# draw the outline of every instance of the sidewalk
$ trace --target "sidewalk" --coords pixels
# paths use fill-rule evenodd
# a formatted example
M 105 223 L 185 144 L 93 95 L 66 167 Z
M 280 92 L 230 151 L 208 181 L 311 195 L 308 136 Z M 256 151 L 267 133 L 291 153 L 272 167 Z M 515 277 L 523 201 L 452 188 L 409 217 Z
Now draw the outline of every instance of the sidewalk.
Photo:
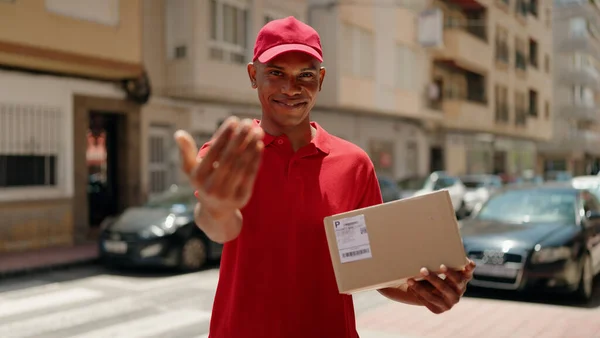
M 29 272 L 35 270 L 50 269 L 58 267 L 76 264 L 83 264 L 95 261 L 98 257 L 98 249 L 96 243 L 90 243 L 69 247 L 64 247 L 43 249 L 29 252 L 17 253 L 0 254 L 0 277 Z
M 391 303 L 374 308 L 362 314 L 357 317 L 357 326 L 362 338 L 386 338 L 390 337 L 413 338 L 434 338 L 438 337 L 457 338 L 473 338 L 477 337 L 496 338 L 514 337 L 525 338 L 549 337 L 582 338 L 600 337 L 600 308 L 588 309 L 575 307 L 510 301 L 470 298 L 464 298 L 457 306 L 445 314 L 435 315 L 422 308 L 417 308 L 395 303 Z

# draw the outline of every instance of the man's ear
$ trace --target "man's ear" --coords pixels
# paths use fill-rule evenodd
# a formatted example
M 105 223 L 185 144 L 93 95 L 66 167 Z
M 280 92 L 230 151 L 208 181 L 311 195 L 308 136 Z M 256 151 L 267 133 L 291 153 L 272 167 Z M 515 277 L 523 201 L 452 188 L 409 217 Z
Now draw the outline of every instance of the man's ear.
M 326 74 L 326 70 L 325 67 L 321 67 L 319 71 L 319 91 L 321 91 L 323 82 Z
M 252 88 L 257 88 L 257 84 L 256 75 L 257 72 L 256 67 L 253 62 L 249 62 L 251 63 L 248 63 L 247 68 L 248 75 L 251 83 Z

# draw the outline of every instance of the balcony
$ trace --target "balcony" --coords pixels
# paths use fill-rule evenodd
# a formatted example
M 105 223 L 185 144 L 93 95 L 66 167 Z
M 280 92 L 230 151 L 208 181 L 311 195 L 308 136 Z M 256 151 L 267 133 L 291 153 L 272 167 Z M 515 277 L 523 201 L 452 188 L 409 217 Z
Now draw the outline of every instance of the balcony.
M 586 34 L 581 34 L 565 38 L 563 41 L 558 43 L 557 48 L 558 51 L 563 53 L 582 52 L 590 55 L 597 59 L 600 59 L 600 43 L 590 36 Z
M 444 98 L 441 102 L 441 108 L 444 114 L 444 123 L 446 127 L 454 129 L 478 131 L 491 131 L 494 123 L 494 116 L 490 107 L 486 100 L 483 96 L 477 97 L 466 97 L 447 91 L 444 94 Z
M 600 157 L 600 147 L 597 146 L 600 144 L 600 133 L 586 130 L 575 130 L 565 136 L 557 138 L 554 142 L 539 145 L 539 151 L 547 153 L 562 153 L 571 154 L 577 152 L 583 152 L 592 154 Z
M 447 28 L 444 32 L 444 46 L 439 50 L 432 52 L 435 59 L 439 61 L 451 62 L 462 68 L 482 73 L 486 73 L 492 68 L 493 48 L 487 41 L 464 29 L 458 28 Z
M 73 6 L 63 1 L 37 1 L 0 2 L 0 65 L 37 71 L 113 80 L 133 78 L 142 73 L 141 6 L 140 0 L 128 1 L 98 1 L 89 6 Z
M 595 69 L 591 68 L 586 68 L 566 67 L 560 70 L 559 80 L 562 84 L 571 86 L 575 85 L 579 85 L 588 87 L 592 88 L 596 90 L 600 90 L 600 75 Z
M 563 118 L 574 119 L 579 120 L 585 122 L 590 122 L 595 123 L 600 122 L 600 107 L 590 105 L 578 104 L 573 104 L 569 105 L 561 106 L 560 113 Z

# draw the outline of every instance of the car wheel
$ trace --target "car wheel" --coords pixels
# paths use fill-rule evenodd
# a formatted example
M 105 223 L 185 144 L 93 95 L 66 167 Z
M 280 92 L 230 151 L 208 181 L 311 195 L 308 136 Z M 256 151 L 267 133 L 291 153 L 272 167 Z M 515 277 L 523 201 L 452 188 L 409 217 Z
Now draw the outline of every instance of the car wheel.
M 208 258 L 207 249 L 205 242 L 201 239 L 196 237 L 192 237 L 186 241 L 182 248 L 181 252 L 180 261 L 180 269 L 186 271 L 192 271 L 200 269 L 206 262 Z
M 585 254 L 582 259 L 581 264 L 581 275 L 579 285 L 577 292 L 579 298 L 586 302 L 591 300 L 593 292 L 593 277 L 592 265 L 591 260 L 589 254 Z

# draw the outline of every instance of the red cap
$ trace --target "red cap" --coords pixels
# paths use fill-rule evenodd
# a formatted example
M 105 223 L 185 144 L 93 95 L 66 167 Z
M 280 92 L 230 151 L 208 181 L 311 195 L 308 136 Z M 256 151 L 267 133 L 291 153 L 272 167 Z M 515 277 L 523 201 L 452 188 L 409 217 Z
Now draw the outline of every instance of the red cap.
M 304 52 L 316 58 L 321 62 L 323 61 L 321 45 L 319 36 L 315 29 L 291 16 L 286 18 L 270 21 L 259 31 L 254 48 L 254 62 L 258 59 L 261 63 L 265 63 L 277 56 L 283 53 L 293 51 Z

